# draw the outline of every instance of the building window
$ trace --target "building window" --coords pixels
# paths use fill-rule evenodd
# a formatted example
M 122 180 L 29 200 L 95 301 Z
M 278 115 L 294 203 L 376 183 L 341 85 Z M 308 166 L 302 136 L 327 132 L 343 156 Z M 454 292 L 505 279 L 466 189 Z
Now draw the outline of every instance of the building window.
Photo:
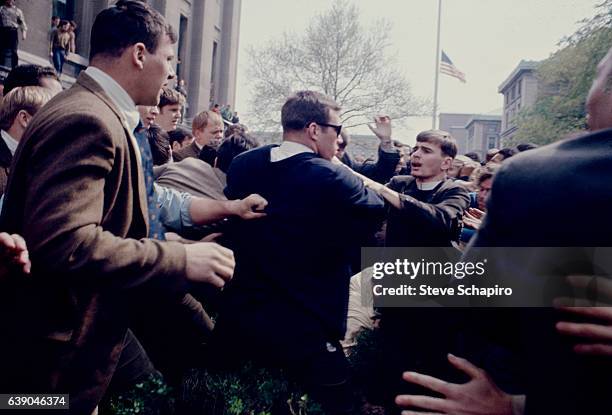
M 58 16 L 63 20 L 75 20 L 75 11 L 76 9 L 75 0 L 53 0 L 53 15 Z
M 495 136 L 489 136 L 488 139 L 488 149 L 491 149 L 496 148 L 497 137 Z

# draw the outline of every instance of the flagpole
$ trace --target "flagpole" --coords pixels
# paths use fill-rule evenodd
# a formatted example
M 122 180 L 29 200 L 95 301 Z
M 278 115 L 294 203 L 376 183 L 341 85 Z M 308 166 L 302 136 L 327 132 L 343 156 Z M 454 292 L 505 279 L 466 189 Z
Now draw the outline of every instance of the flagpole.
M 442 0 L 438 0 L 438 11 L 437 34 L 436 59 L 435 74 L 434 97 L 433 107 L 432 114 L 432 129 L 436 129 L 437 117 L 437 109 L 438 89 L 438 85 L 440 58 L 440 36 L 441 16 Z

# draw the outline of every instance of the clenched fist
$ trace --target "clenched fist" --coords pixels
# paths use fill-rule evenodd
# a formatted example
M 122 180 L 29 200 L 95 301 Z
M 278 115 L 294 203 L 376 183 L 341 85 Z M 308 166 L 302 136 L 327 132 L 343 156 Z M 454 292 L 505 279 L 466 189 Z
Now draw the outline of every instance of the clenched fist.
M 185 245 L 186 255 L 186 275 L 187 279 L 193 282 L 207 283 L 219 288 L 223 287 L 227 281 L 232 278 L 235 266 L 234 256 L 232 251 L 215 243 L 207 242 L 203 242 Z

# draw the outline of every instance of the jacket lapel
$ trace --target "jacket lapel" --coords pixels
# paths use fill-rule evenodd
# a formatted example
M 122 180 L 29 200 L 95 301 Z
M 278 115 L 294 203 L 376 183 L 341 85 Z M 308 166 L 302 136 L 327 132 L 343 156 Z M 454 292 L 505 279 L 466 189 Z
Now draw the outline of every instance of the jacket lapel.
M 148 234 L 149 224 L 146 190 L 141 156 L 138 144 L 133 134 L 129 129 L 126 121 L 120 110 L 116 106 L 110 97 L 108 97 L 98 83 L 83 71 L 79 76 L 76 82 L 81 86 L 91 92 L 108 106 L 118 118 L 124 130 L 131 155 L 136 161 L 137 167 L 137 184 L 139 204 L 140 209 L 145 222 L 147 235 Z

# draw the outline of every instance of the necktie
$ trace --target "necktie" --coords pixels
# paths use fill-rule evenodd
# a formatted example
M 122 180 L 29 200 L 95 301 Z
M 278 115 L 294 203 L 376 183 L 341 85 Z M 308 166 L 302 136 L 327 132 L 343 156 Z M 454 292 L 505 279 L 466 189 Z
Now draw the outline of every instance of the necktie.
M 145 181 L 149 221 L 149 238 L 161 240 L 165 240 L 163 226 L 159 219 L 159 208 L 156 202 L 154 191 L 153 161 L 150 146 L 147 137 L 146 129 L 142 128 L 142 124 L 140 122 L 134 132 L 134 135 L 139 145 Z

